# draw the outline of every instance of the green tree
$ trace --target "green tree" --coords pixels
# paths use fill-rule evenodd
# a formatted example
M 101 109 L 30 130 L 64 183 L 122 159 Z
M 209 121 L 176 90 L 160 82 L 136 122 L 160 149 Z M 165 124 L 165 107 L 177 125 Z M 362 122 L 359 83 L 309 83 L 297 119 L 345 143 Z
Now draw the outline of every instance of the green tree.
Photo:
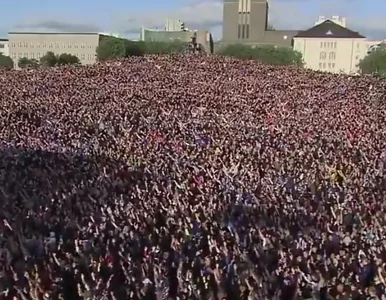
M 14 67 L 14 63 L 12 59 L 8 56 L 6 56 L 1 53 L 0 54 L 0 68 L 7 69 L 12 69 Z
M 137 42 L 128 40 L 124 40 L 125 50 L 125 55 L 126 57 L 133 56 L 142 56 L 145 54 L 145 50 L 144 46 L 142 42 Z
M 265 63 L 275 65 L 290 65 L 303 66 L 302 54 L 289 48 L 283 48 L 271 46 L 263 46 L 253 47 L 248 45 L 236 44 L 232 44 L 226 46 L 219 49 L 219 54 L 227 56 L 230 56 L 242 59 L 253 59 Z
M 377 49 L 376 49 L 366 56 L 359 62 L 358 66 L 361 71 L 362 74 L 371 74 L 375 75 L 386 76 L 386 49 L 385 47 L 381 47 Z
M 29 59 L 25 57 L 21 57 L 18 62 L 18 66 L 21 68 L 37 68 L 39 66 L 39 62 L 37 60 L 33 59 Z
M 124 57 L 126 54 L 125 44 L 123 40 L 118 38 L 112 37 L 102 37 L 96 51 L 97 57 L 99 61 L 102 61 L 120 57 Z
M 53 52 L 49 51 L 42 57 L 41 56 L 40 63 L 41 65 L 47 67 L 52 67 L 57 65 L 57 57 Z
M 142 56 L 144 53 L 143 45 L 139 42 L 136 42 L 125 39 L 113 37 L 108 37 L 104 36 L 106 37 L 102 37 L 96 51 L 98 60 L 101 61 L 117 58 L 123 57 L 134 56 Z
M 79 65 L 80 63 L 80 61 L 78 57 L 77 56 L 65 53 L 63 53 L 58 56 L 57 57 L 56 61 L 57 65 Z
M 239 44 L 231 44 L 220 48 L 218 52 L 220 55 L 236 57 L 236 58 L 245 59 L 254 59 L 255 57 L 255 53 L 254 49 L 250 46 Z
M 179 53 L 183 52 L 187 49 L 188 45 L 188 44 L 179 40 L 175 40 L 173 41 L 152 41 L 144 42 L 144 50 L 146 54 L 162 54 L 175 53 Z

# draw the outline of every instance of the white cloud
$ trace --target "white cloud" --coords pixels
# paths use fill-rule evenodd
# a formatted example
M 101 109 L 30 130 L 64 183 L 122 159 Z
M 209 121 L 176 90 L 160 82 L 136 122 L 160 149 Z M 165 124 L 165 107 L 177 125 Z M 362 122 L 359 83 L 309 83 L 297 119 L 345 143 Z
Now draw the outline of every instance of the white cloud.
M 209 29 L 221 25 L 222 21 L 222 3 L 218 1 L 192 1 L 192 2 L 184 6 L 179 7 L 172 11 L 155 11 L 144 14 L 139 14 L 135 13 L 124 16 L 121 17 L 117 26 L 123 31 L 129 33 L 138 32 L 142 26 L 149 28 L 161 28 L 164 26 L 166 18 L 173 18 L 182 20 L 185 23 L 187 27 L 196 29 L 200 28 Z
M 99 28 L 98 24 L 98 20 L 87 20 L 81 23 L 74 20 L 66 20 L 63 18 L 41 18 L 32 22 L 25 23 L 17 25 L 20 28 L 25 28 L 62 31 L 107 31 L 118 32 L 131 36 L 138 35 L 142 26 L 149 28 L 163 28 L 166 18 L 173 18 L 180 19 L 185 23 L 187 27 L 197 29 L 208 29 L 214 34 L 215 38 L 220 38 L 223 13 L 222 9 L 223 5 L 223 0 L 190 0 L 186 1 L 182 1 L 184 4 L 172 10 L 150 11 L 146 13 L 140 13 L 136 12 L 118 15 L 113 17 L 114 23 L 108 28 Z M 341 15 L 347 18 L 349 28 L 358 31 L 366 36 L 386 37 L 386 19 L 380 15 L 371 17 L 360 14 L 353 14 L 353 2 L 348 0 L 336 1 L 314 0 L 307 0 L 313 5 L 304 5 L 305 0 L 270 0 L 269 22 L 277 29 L 306 29 L 312 26 L 320 14 L 328 17 L 334 15 Z
M 271 0 L 270 4 L 269 19 L 275 28 L 280 29 L 306 29 L 312 26 L 317 19 L 319 15 L 331 16 L 338 15 L 345 16 L 348 20 L 348 27 L 354 30 L 358 30 L 364 34 L 386 34 L 386 19 L 380 16 L 379 17 L 373 16 L 369 22 L 368 16 L 351 14 L 353 2 L 347 0 L 339 1 L 325 1 L 309 0 L 316 4 L 311 6 L 314 9 L 309 9 L 309 4 L 305 10 L 304 0 Z M 130 14 L 122 18 L 119 26 L 121 30 L 130 33 L 137 32 L 141 26 L 152 28 L 162 28 L 166 18 L 177 18 L 183 20 L 189 28 L 203 28 L 211 30 L 217 38 L 221 36 L 222 13 L 223 1 L 219 0 L 191 0 L 189 3 L 177 8 L 173 11 L 156 11 L 143 14 Z
M 55 20 L 47 19 L 49 20 L 44 20 L 26 23 L 18 24 L 14 27 L 17 29 L 30 30 L 36 31 L 40 30 L 45 31 L 70 32 L 99 32 L 100 28 L 94 24 L 90 23 L 81 23 L 65 21 Z

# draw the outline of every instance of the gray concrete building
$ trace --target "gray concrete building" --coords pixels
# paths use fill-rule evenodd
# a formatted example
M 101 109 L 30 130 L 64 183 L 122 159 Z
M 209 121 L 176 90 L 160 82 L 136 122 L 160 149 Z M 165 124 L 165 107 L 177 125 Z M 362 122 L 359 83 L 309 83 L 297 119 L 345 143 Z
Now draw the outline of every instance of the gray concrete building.
M 270 30 L 268 27 L 268 21 L 269 5 L 267 0 L 224 0 L 223 11 L 223 27 L 222 44 L 226 44 L 239 43 L 257 45 L 271 45 L 281 47 L 292 47 L 292 38 L 300 31 L 294 30 Z
M 99 44 L 101 34 L 97 33 L 55 33 L 33 32 L 8 32 L 9 46 L 9 55 L 16 64 L 20 58 L 25 57 L 29 59 L 34 59 L 38 60 L 48 52 L 50 51 L 58 55 L 65 53 L 77 56 L 82 64 L 86 65 L 96 63 L 96 50 Z

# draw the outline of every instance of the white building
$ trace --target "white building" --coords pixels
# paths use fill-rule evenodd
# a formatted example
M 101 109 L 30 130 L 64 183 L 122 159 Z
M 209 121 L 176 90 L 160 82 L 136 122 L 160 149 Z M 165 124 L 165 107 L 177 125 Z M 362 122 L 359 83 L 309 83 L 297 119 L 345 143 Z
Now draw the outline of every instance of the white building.
M 366 41 L 367 53 L 368 54 L 369 54 L 373 51 L 383 46 L 384 48 L 386 45 L 386 40 L 380 40 L 376 41 L 368 40 Z
M 319 16 L 318 22 L 317 20 L 314 25 L 318 25 L 328 20 L 329 20 L 343 27 L 346 27 L 346 18 L 338 16 L 332 16 L 331 18 L 327 18 L 324 16 Z
M 0 37 L 0 53 L 6 56 L 9 56 L 9 44 L 8 39 L 1 39 Z
M 185 23 L 178 19 L 172 19 L 168 18 L 165 23 L 165 31 L 181 31 L 185 30 Z
M 96 63 L 96 50 L 99 44 L 100 38 L 103 36 L 98 33 L 59 33 L 37 32 L 8 32 L 9 42 L 9 55 L 15 63 L 21 58 L 35 59 L 38 60 L 48 52 L 52 52 L 57 55 L 65 53 L 77 56 L 82 64 L 86 65 Z
M 367 55 L 368 49 L 366 38 L 358 33 L 342 26 L 331 20 L 326 20 L 307 30 L 299 32 L 294 38 L 294 50 L 299 51 L 303 56 L 305 67 L 315 70 L 337 73 L 345 73 L 350 74 L 357 73 L 358 69 L 357 64 Z

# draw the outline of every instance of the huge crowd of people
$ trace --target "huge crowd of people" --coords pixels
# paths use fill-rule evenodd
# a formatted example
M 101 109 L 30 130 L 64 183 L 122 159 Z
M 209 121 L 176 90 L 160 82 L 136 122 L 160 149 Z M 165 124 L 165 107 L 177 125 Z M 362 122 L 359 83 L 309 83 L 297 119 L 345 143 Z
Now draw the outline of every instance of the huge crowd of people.
M 187 54 L 139 57 L 84 67 L 62 67 L 33 70 L 0 71 L 0 242 L 0 299 L 69 299 L 220 299 L 386 299 L 386 146 L 386 82 L 372 77 L 338 75 L 314 72 L 298 68 L 262 65 L 256 62 L 213 56 Z

